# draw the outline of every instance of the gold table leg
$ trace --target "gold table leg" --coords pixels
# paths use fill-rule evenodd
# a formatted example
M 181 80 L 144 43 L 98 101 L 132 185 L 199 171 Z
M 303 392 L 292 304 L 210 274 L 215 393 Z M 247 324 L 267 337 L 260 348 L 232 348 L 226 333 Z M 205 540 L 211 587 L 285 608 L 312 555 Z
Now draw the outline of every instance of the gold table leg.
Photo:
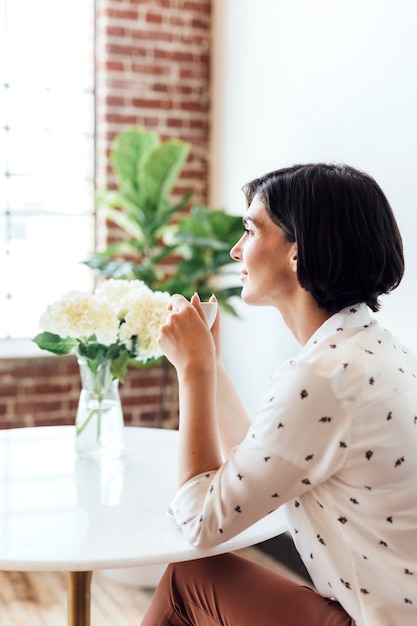
M 68 572 L 68 626 L 90 626 L 91 592 L 91 588 L 92 572 L 76 571 L 78 572 Z

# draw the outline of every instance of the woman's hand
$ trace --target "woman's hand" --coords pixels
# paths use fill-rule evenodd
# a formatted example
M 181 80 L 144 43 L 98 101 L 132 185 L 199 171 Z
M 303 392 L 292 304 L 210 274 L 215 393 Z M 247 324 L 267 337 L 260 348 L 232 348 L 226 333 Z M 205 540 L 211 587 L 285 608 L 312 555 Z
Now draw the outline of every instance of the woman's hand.
M 158 339 L 158 346 L 179 373 L 189 367 L 197 368 L 206 367 L 212 367 L 215 355 L 219 332 L 214 327 L 218 325 L 218 315 L 213 328 L 213 336 L 208 328 L 198 295 L 194 294 L 189 302 L 182 296 L 177 294 L 172 296 L 169 308 L 172 312 L 166 323 L 160 327 Z

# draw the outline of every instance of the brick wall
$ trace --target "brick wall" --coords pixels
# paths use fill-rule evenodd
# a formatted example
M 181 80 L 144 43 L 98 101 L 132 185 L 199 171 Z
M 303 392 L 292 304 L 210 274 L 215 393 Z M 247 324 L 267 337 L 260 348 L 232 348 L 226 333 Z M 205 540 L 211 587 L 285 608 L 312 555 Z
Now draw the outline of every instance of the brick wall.
M 193 146 L 182 177 L 180 193 L 193 188 L 196 200 L 204 201 L 207 197 L 207 151 L 209 124 L 210 19 L 210 0 L 97 0 L 97 135 L 98 139 L 97 168 L 98 186 L 108 185 L 109 176 L 107 155 L 110 143 L 116 132 L 126 125 L 138 124 L 161 133 L 163 137 L 174 136 L 189 142 Z
M 191 152 L 177 190 L 178 195 L 193 188 L 195 202 L 207 202 L 208 166 L 210 47 L 210 0 L 96 0 L 97 14 L 97 112 L 96 127 L 97 145 L 96 154 L 97 186 L 102 187 L 112 185 L 112 176 L 108 163 L 109 146 L 115 134 L 127 125 L 139 125 L 158 131 L 164 138 L 176 137 L 191 143 Z M 61 357 L 47 356 L 38 358 L 0 360 L 0 428 L 73 423 L 80 390 L 78 366 L 74 356 Z M 153 426 L 175 427 L 177 420 L 177 400 L 176 377 L 171 367 L 166 364 L 150 368 L 130 368 L 124 384 L 119 387 L 126 424 Z M 99 238 L 112 237 L 112 232 L 99 224 Z
M 80 394 L 80 379 L 78 365 L 74 355 L 60 357 L 50 356 L 37 358 L 0 360 L 0 375 L 2 383 L 0 387 L 0 427 L 4 428 L 66 424 L 73 424 Z M 173 368 L 165 361 L 162 366 L 147 368 L 130 368 L 124 384 L 120 386 L 120 393 L 126 425 L 139 425 L 155 427 L 176 427 L 178 410 L 176 377 Z

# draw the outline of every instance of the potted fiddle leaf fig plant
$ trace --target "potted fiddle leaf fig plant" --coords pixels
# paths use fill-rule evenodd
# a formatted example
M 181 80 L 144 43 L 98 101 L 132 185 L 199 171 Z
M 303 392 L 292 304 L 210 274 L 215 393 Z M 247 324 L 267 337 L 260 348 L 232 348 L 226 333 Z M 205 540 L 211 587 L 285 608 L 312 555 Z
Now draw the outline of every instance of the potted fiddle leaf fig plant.
M 204 300 L 214 291 L 220 306 L 231 313 L 235 312 L 228 299 L 240 293 L 241 287 L 219 277 L 228 273 L 231 261 L 229 251 L 241 234 L 242 226 L 241 218 L 229 215 L 222 210 L 201 205 L 191 206 L 192 191 L 187 192 L 176 202 L 171 201 L 171 195 L 188 156 L 190 145 L 176 138 L 162 140 L 158 133 L 134 126 L 124 129 L 114 139 L 111 147 L 110 162 L 115 177 L 116 189 L 98 190 L 96 197 L 97 209 L 102 211 L 107 219 L 117 225 L 124 233 L 120 241 L 110 243 L 104 250 L 94 253 L 84 262 L 98 275 L 108 278 L 141 279 L 153 290 L 159 290 L 183 294 L 188 299 L 196 290 Z

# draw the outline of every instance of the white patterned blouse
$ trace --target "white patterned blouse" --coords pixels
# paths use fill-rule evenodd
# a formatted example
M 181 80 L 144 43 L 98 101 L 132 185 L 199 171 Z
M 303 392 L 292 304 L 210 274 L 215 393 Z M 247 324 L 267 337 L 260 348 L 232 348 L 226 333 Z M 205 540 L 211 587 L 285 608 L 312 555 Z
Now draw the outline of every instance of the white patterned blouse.
M 192 545 L 207 547 L 227 540 L 283 504 L 294 542 L 320 595 L 337 599 L 359 626 L 417 626 L 417 359 L 371 317 L 365 304 L 343 310 L 329 318 L 312 336 L 298 357 L 282 365 L 273 376 L 262 403 L 244 440 L 231 453 L 219 470 L 196 476 L 180 488 L 172 504 L 174 514 Z

